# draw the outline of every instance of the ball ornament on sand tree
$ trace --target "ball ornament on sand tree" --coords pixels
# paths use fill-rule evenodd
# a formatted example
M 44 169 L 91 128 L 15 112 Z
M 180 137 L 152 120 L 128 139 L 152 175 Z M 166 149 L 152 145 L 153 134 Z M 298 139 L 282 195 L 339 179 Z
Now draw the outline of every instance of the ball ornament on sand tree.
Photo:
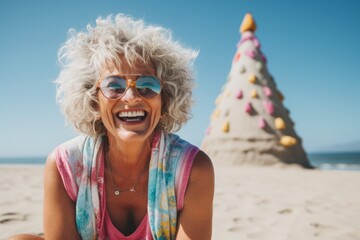
M 300 137 L 295 133 L 293 121 L 290 119 L 289 112 L 283 105 L 284 96 L 277 88 L 275 81 L 268 71 L 266 58 L 262 52 L 260 42 L 255 35 L 256 25 L 251 14 L 246 14 L 240 28 L 241 38 L 237 46 L 237 51 L 234 56 L 228 78 L 215 102 L 215 107 L 201 147 L 215 162 L 236 164 L 245 163 L 260 165 L 270 165 L 276 163 L 295 163 L 307 167 L 311 167 L 302 146 Z

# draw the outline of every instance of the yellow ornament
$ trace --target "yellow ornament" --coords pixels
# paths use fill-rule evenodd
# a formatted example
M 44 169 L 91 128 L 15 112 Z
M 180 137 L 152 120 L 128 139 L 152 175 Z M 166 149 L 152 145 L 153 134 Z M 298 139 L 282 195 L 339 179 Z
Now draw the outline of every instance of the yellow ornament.
M 281 136 L 280 143 L 280 144 L 286 147 L 290 147 L 296 145 L 297 143 L 297 142 L 296 138 L 289 136 L 283 136 L 282 138 Z
M 249 77 L 248 81 L 251 83 L 255 84 L 256 82 L 256 75 L 255 74 L 251 74 Z
M 278 117 L 276 118 L 275 119 L 275 127 L 280 130 L 284 130 L 286 127 L 286 125 L 283 119 L 279 117 Z
M 247 31 L 255 32 L 256 30 L 256 25 L 254 20 L 251 14 L 249 13 L 248 13 L 245 15 L 240 28 L 240 33 L 243 33 Z
M 253 98 L 257 98 L 258 96 L 258 94 L 256 90 L 255 89 L 251 91 L 250 96 Z
M 226 133 L 229 132 L 229 123 L 227 120 L 223 123 L 222 130 L 222 131 Z

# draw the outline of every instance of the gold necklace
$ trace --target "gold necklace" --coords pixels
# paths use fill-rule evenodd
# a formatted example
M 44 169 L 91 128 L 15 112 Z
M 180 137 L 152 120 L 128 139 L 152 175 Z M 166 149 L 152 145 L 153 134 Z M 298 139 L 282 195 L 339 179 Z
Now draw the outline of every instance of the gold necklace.
M 117 196 L 121 194 L 119 193 L 128 192 L 136 192 L 136 190 L 135 189 L 139 181 L 144 174 L 147 168 L 148 164 L 148 161 L 147 164 L 146 163 L 145 167 L 137 179 L 137 180 L 133 186 L 131 188 L 127 189 L 121 189 L 117 186 L 116 186 L 114 181 L 113 180 L 111 169 L 110 163 L 108 159 L 107 155 L 107 153 L 105 157 L 107 162 L 109 172 L 110 174 L 110 178 L 113 186 L 114 194 Z

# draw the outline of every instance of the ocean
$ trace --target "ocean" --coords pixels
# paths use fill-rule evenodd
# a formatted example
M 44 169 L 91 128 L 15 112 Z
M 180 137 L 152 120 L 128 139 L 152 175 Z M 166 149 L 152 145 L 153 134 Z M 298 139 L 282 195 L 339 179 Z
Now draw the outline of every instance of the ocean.
M 343 170 L 356 171 L 360 171 L 360 152 L 344 152 L 342 153 L 312 153 L 308 154 L 309 160 L 314 167 L 319 168 L 325 170 Z M 0 164 L 19 164 L 44 165 L 47 157 L 43 157 L 22 157 L 14 158 L 16 157 L 6 158 L 0 158 Z
M 308 156 L 309 160 L 314 167 L 319 168 L 325 170 L 347 170 L 360 171 L 360 152 L 339 152 L 337 153 L 316 153 L 308 154 Z
M 44 165 L 46 161 L 47 157 L 43 156 L 45 157 L 7 157 L 9 158 L 0 157 L 0 164 L 22 164 L 39 165 Z

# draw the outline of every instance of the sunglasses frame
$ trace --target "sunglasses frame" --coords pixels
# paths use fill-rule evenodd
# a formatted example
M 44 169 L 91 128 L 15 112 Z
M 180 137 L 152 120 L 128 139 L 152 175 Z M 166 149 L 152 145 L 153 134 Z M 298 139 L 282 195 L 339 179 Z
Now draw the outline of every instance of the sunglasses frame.
M 123 97 L 127 91 L 130 87 L 135 88 L 135 90 L 140 97 L 144 99 L 151 99 L 161 94 L 162 88 L 162 82 L 158 77 L 154 75 L 138 74 L 116 74 L 114 75 L 110 75 L 105 77 L 101 80 L 97 82 L 96 87 L 96 89 L 101 91 L 101 92 L 104 96 L 105 97 L 110 100 L 117 100 Z M 118 96 L 120 97 L 114 98 L 109 98 L 105 95 L 100 86 L 102 81 L 109 77 L 119 77 L 125 80 L 126 86 L 126 87 L 123 93 Z M 139 93 L 137 88 L 136 85 L 137 80 L 142 76 L 149 77 L 153 77 L 159 81 L 160 85 L 160 90 L 158 94 L 153 97 L 149 98 L 144 97 L 144 96 Z M 134 80 L 131 78 L 128 77 L 130 76 L 136 76 L 135 80 Z

